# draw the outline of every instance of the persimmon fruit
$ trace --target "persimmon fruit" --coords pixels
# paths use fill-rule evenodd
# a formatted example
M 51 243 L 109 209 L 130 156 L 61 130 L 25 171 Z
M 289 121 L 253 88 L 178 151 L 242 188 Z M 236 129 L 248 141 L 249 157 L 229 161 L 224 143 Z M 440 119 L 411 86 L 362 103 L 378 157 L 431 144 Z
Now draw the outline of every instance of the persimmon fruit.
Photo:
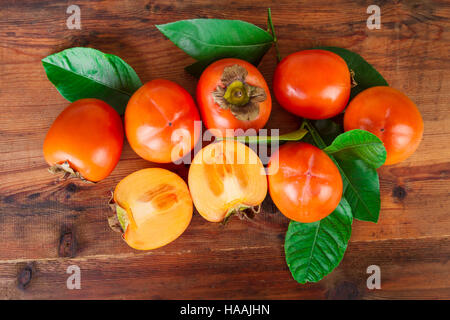
M 201 121 L 194 101 L 188 92 L 179 85 L 171 81 L 162 79 L 156 79 L 145 84 L 134 93 L 128 102 L 125 114 L 125 132 L 131 147 L 139 156 L 149 161 L 160 163 L 168 163 L 177 161 L 190 152 L 200 137 L 201 124 L 196 126 L 196 121 Z
M 112 205 L 121 229 L 123 238 L 130 247 L 140 250 L 149 250 L 161 247 L 177 239 L 187 228 L 191 220 L 193 212 L 193 206 L 187 185 L 181 177 L 170 171 L 160 168 L 147 168 L 132 173 L 119 182 L 114 191 Z
M 343 184 L 341 176 L 338 169 L 334 163 L 325 152 L 310 144 L 302 142 L 292 142 L 283 145 L 271 156 L 268 167 L 269 192 L 273 201 L 282 214 L 291 219 L 299 222 L 308 223 L 318 221 L 324 218 L 333 212 L 338 205 L 341 199 L 343 191 Z
M 196 92 L 196 98 L 201 114 L 205 126 L 216 136 L 231 136 L 237 134 L 233 130 L 243 129 L 241 130 L 253 129 L 258 130 L 264 127 L 268 120 L 271 112 L 272 104 L 269 88 L 264 78 L 257 68 L 251 64 L 243 60 L 232 58 L 227 58 L 215 62 L 208 66 L 203 72 L 198 82 Z
M 283 108 L 296 115 L 309 119 L 325 119 L 333 117 L 343 111 L 350 97 L 351 85 L 351 77 L 350 72 L 346 63 L 340 56 L 330 51 L 317 49 L 311 49 L 293 53 L 283 59 L 277 66 L 274 74 L 273 87 L 274 93 L 277 100 Z
M 124 135 L 122 121 L 116 111 L 106 103 L 97 99 L 81 99 L 72 103 L 59 114 L 47 133 L 43 146 L 44 158 L 51 167 L 52 172 L 64 171 L 89 181 L 96 182 L 107 177 L 118 163 L 122 150 Z
M 231 140 L 224 140 L 219 142 L 210 144 L 198 152 L 191 163 L 188 175 L 188 183 L 194 205 L 202 217 L 211 222 L 224 222 L 234 214 L 245 215 L 245 211 L 260 206 L 267 193 L 267 181 L 264 168 L 257 154 L 247 146 L 239 142 Z
M 387 153 L 385 165 L 389 165 L 398 163 L 404 160 L 413 154 L 418 147 L 422 138 L 424 127 L 421 115 L 416 105 L 404 94 L 398 90 L 387 86 L 380 86 L 367 89 L 358 94 L 349 104 L 344 115 L 344 130 L 361 129 L 366 130 L 374 134 L 383 141 Z

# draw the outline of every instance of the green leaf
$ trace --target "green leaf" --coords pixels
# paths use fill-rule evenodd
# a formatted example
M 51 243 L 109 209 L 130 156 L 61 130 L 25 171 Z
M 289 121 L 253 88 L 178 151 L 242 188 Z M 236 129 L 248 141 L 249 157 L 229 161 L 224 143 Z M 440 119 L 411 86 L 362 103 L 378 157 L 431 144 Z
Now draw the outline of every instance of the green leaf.
M 186 67 L 185 68 L 186 71 L 193 76 L 198 79 L 199 79 L 202 73 L 207 67 L 208 66 L 215 61 L 221 59 L 219 58 L 215 59 L 213 59 L 202 61 L 198 61 Z
M 365 130 L 355 129 L 356 130 L 351 130 L 341 134 L 327 147 L 323 150 L 328 154 L 331 155 L 338 159 L 345 160 L 350 160 L 361 159 L 371 166 L 377 168 L 384 164 L 386 157 L 386 151 L 382 141 L 375 135 Z
M 206 19 L 194 19 L 190 20 L 183 20 L 162 25 L 155 25 L 159 30 L 177 46 L 192 57 L 199 61 L 186 68 L 189 73 L 198 76 L 211 62 L 224 58 L 233 57 L 245 60 L 255 65 L 257 65 L 265 54 L 273 44 L 273 38 L 270 33 L 250 23 L 238 20 Z
M 337 159 L 338 169 L 340 170 L 343 181 L 343 193 L 351 207 L 354 218 L 363 221 L 367 221 L 377 223 L 380 211 L 380 193 L 379 178 L 376 169 L 370 166 L 361 160 L 341 160 Z
M 136 73 L 130 66 L 117 56 L 109 54 L 105 54 L 100 51 L 90 48 L 74 47 L 46 57 L 42 61 L 45 70 L 48 78 L 52 82 L 63 97 L 72 102 L 84 98 L 96 98 L 106 102 L 116 109 L 119 114 L 123 114 L 130 96 L 143 84 Z
M 342 133 L 343 131 L 342 125 L 339 123 L 338 119 L 332 118 L 331 119 L 313 120 L 310 121 L 317 130 L 325 143 L 325 144 L 330 145 L 338 135 Z
M 335 53 L 342 57 L 346 61 L 348 68 L 354 72 L 354 79 L 358 85 L 352 88 L 350 98 L 351 99 L 360 92 L 368 88 L 376 86 L 388 86 L 387 82 L 375 68 L 366 61 L 358 54 L 346 49 L 337 47 L 318 47 L 314 49 L 321 49 L 330 51 Z
M 291 221 L 289 225 L 285 240 L 285 249 L 286 261 L 289 268 L 294 279 L 300 283 L 315 282 L 319 281 L 338 266 L 344 255 L 351 234 L 352 216 L 351 209 L 345 198 L 342 198 L 340 203 L 333 213 L 319 221 L 311 223 L 303 223 Z

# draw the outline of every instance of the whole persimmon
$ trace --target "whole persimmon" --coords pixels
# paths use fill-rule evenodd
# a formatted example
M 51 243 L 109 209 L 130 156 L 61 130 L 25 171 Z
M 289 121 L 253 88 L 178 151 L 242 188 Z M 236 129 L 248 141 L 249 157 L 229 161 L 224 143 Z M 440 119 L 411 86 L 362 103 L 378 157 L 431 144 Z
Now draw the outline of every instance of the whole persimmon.
M 109 220 L 111 227 L 117 227 L 117 222 L 123 238 L 130 247 L 140 250 L 148 250 L 161 247 L 177 239 L 187 228 L 191 220 L 193 212 L 193 206 L 187 185 L 182 178 L 168 170 L 159 168 L 147 168 L 132 173 L 119 182 L 114 191 L 112 207 L 117 214 Z
M 343 184 L 341 176 L 338 169 L 334 163 L 325 152 L 310 144 L 301 142 L 291 142 L 283 145 L 271 156 L 268 167 L 268 172 L 269 192 L 273 201 L 282 214 L 291 219 L 299 222 L 308 223 L 318 221 L 324 218 L 333 212 L 338 205 L 341 199 L 343 191 Z
M 197 84 L 196 97 L 205 126 L 216 136 L 231 136 L 236 134 L 234 130 L 243 129 L 241 130 L 253 129 L 258 130 L 264 127 L 268 120 L 271 112 L 272 104 L 269 88 L 264 78 L 257 68 L 251 64 L 243 60 L 232 58 L 227 58 L 215 62 L 208 66 L 203 72 Z
M 124 136 L 122 122 L 117 112 L 105 102 L 97 99 L 81 99 L 70 104 L 67 108 L 63 110 L 53 123 L 46 136 L 43 147 L 43 151 L 46 162 L 51 166 L 51 172 L 65 171 L 89 181 L 96 182 L 106 178 L 112 171 L 118 162 L 121 154 Z
M 264 168 L 257 154 L 251 149 L 240 142 L 229 140 L 224 140 L 219 142 L 210 144 L 197 153 L 190 166 L 188 176 L 188 183 L 194 205 L 202 217 L 211 222 L 226 222 L 233 214 L 246 215 L 245 211 L 260 206 L 267 193 L 267 181 Z
M 201 127 L 199 114 L 193 99 L 187 91 L 179 85 L 171 81 L 162 79 L 156 79 L 145 84 L 133 94 L 128 103 L 125 113 L 125 132 L 131 147 L 141 157 L 149 161 L 160 163 L 175 162 L 190 152 L 199 139 Z
M 306 50 L 293 53 L 283 59 L 277 66 L 274 74 L 273 85 L 274 94 L 277 100 L 283 108 L 296 115 L 309 119 L 325 119 L 333 117 L 343 111 L 349 99 L 351 88 L 351 77 L 350 72 L 346 63 L 340 56 L 332 52 L 325 50 L 314 49 L 312 50 Z
M 358 94 L 349 104 L 344 115 L 344 130 L 361 129 L 366 130 L 374 134 L 383 141 L 387 153 L 386 158 L 385 165 L 389 165 L 398 163 L 404 160 L 413 154 L 418 147 L 421 141 L 424 129 L 422 117 L 416 105 L 404 94 L 398 90 L 387 86 L 380 86 L 367 89 Z

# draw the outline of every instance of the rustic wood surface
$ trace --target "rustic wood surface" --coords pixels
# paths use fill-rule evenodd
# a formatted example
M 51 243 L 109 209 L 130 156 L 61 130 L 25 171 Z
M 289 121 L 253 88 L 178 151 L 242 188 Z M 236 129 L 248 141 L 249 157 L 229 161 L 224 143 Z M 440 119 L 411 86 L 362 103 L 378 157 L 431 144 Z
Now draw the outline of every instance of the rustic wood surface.
M 81 8 L 81 30 L 69 30 L 66 26 L 68 1 L 16 1 L 0 0 L 0 299 L 19 299 L 111 298 L 118 299 L 337 299 L 341 298 L 384 299 L 410 298 L 450 299 L 450 147 L 450 108 L 449 49 L 450 5 L 448 1 L 375 1 L 381 8 L 381 30 L 369 30 L 366 26 L 367 8 L 373 1 L 249 1 L 176 0 L 156 1 L 75 1 Z M 242 19 L 266 28 L 266 9 L 270 5 L 282 55 L 317 45 L 335 45 L 358 52 L 378 69 L 392 86 L 403 91 L 418 105 L 425 123 L 424 138 L 417 152 L 405 162 L 380 169 L 382 202 L 381 218 L 378 224 L 355 221 L 349 246 L 341 265 L 331 274 L 316 284 L 300 285 L 292 279 L 284 259 L 283 244 L 288 220 L 275 210 L 269 198 L 265 202 L 263 212 L 253 224 L 235 219 L 225 228 L 205 221 L 196 213 L 187 231 L 172 244 L 147 253 L 132 250 L 108 226 L 106 219 L 109 214 L 107 203 L 110 190 L 130 172 L 153 165 L 137 157 L 126 142 L 121 160 L 109 178 L 95 185 L 88 185 L 76 180 L 62 180 L 48 173 L 42 153 L 43 139 L 52 122 L 68 103 L 47 79 L 40 61 L 45 56 L 73 46 L 87 46 L 120 56 L 134 68 L 144 82 L 156 78 L 164 78 L 178 82 L 193 94 L 196 81 L 182 69 L 193 61 L 157 31 L 154 25 L 189 18 L 211 18 Z M 268 128 L 281 128 L 283 133 L 296 129 L 299 120 L 284 111 L 275 103 Z M 81 290 L 66 289 L 67 267 L 76 264 L 82 269 Z M 382 289 L 368 291 L 366 267 L 373 264 L 380 266 Z M 272 48 L 259 67 L 270 84 L 275 65 L 275 53 Z M 183 176 L 187 167 L 168 166 Z

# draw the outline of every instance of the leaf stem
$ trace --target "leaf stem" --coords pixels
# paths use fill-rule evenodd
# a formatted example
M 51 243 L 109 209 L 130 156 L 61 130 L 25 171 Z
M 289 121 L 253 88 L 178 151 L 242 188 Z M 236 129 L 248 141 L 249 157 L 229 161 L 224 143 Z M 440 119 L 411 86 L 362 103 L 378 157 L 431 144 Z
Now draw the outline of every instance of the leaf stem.
M 271 14 L 271 10 L 272 9 L 268 8 L 268 26 L 270 29 L 271 33 L 273 37 L 273 41 L 275 46 L 276 53 L 278 64 L 281 60 L 281 56 L 279 51 L 277 39 L 273 23 Z
M 303 128 L 303 126 L 307 128 L 318 148 L 323 149 L 327 147 L 326 143 L 324 141 L 318 132 L 315 128 L 310 122 L 309 120 L 305 119 L 304 120 L 302 126 Z

